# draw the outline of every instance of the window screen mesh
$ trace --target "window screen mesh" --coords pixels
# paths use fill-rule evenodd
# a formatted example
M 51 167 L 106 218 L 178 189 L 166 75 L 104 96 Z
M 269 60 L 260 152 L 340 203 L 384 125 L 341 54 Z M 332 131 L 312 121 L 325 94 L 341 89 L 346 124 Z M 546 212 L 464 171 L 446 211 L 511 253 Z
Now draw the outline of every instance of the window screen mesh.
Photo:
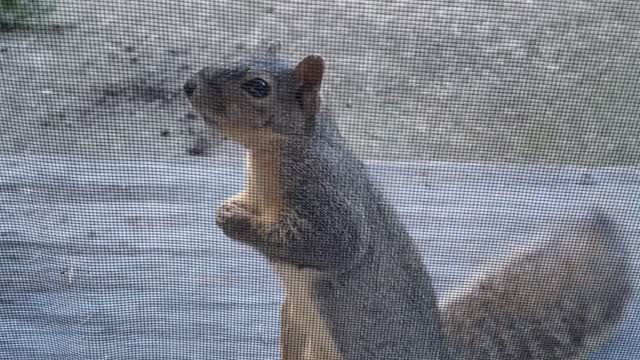
M 498 272 L 518 253 L 530 251 L 547 236 L 547 224 L 588 217 L 596 206 L 616 223 L 631 286 L 634 290 L 640 229 L 640 3 L 634 1 L 463 1 L 239 1 L 193 0 L 184 1 L 0 0 L 0 359 L 280 359 L 281 315 L 285 284 L 267 256 L 258 249 L 225 236 L 216 222 L 216 212 L 225 200 L 246 187 L 245 149 L 209 125 L 184 94 L 183 85 L 204 67 L 228 65 L 232 60 L 280 43 L 278 57 L 295 64 L 308 55 L 322 55 L 326 64 L 320 95 L 354 155 L 365 163 L 370 179 L 413 240 L 441 305 L 485 268 Z M 640 309 L 632 290 L 623 314 L 601 346 L 590 350 L 589 359 L 637 359 L 640 355 Z M 567 318 L 560 311 L 555 318 L 561 328 L 571 322 L 599 330 L 596 313 L 610 310 L 589 306 L 612 294 L 596 294 L 577 306 L 571 294 L 534 308 L 547 313 L 574 306 L 583 309 Z M 533 350 L 505 355 L 510 342 L 545 336 L 525 330 L 510 337 L 495 331 L 505 347 L 496 346 L 496 358 L 560 359 L 561 343 L 589 343 L 568 329 L 565 338 Z M 375 352 L 348 350 L 330 325 L 329 333 L 343 359 L 377 359 Z M 591 259 L 584 264 L 584 275 L 606 270 L 607 263 Z M 347 201 L 339 205 L 373 223 L 369 212 Z M 388 346 L 399 346 L 409 334 L 389 334 Z M 355 237 L 367 237 L 370 228 L 358 225 Z M 307 317 L 327 328 L 324 309 L 318 318 Z M 323 182 L 327 195 L 339 185 Z M 298 105 L 282 104 L 283 113 Z M 372 302 L 385 296 L 362 296 Z M 349 190 L 348 178 L 338 184 Z M 624 281 L 612 275 L 607 281 Z

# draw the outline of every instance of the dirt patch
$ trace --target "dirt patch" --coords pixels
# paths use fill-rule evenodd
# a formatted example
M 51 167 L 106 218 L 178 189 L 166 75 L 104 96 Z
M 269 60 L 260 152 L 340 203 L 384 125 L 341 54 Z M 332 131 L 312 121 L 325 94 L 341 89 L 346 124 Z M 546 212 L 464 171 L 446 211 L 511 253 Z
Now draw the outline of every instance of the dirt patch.
M 470 1 L 449 3 L 413 1 L 397 3 L 349 2 L 334 4 L 244 2 L 224 5 L 215 2 L 150 0 L 142 2 L 93 2 L 67 0 L 51 15 L 50 24 L 72 24 L 50 32 L 22 31 L 0 34 L 0 77 L 8 80 L 0 84 L 0 120 L 5 125 L 0 135 L 0 154 L 54 154 L 110 158 L 167 157 L 226 154 L 221 138 L 212 134 L 198 118 L 185 117 L 193 111 L 181 93 L 181 85 L 196 69 L 216 63 L 268 40 L 280 39 L 285 55 L 295 58 L 314 53 L 326 57 L 328 70 L 323 93 L 357 154 L 368 159 L 407 160 L 550 162 L 593 165 L 634 164 L 640 163 L 640 90 L 640 2 L 611 0 L 592 3 L 576 0 L 554 3 L 526 3 Z

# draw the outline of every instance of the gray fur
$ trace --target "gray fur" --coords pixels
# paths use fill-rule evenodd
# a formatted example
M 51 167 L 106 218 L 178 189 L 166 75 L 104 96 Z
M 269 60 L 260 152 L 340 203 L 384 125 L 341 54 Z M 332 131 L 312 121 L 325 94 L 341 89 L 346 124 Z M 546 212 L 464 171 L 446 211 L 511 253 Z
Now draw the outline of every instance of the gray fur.
M 577 359 L 586 352 L 594 349 L 604 341 L 622 315 L 631 295 L 631 286 L 627 260 L 614 223 L 603 213 L 599 211 L 587 218 L 574 218 L 564 219 L 549 227 L 541 237 L 541 242 L 537 247 L 513 256 L 506 265 L 480 275 L 466 291 L 447 303 L 443 308 L 445 331 L 450 346 L 451 358 L 475 360 L 486 359 Z
M 439 359 L 441 349 L 440 322 L 431 281 L 411 240 L 393 212 L 370 182 L 363 165 L 351 155 L 327 113 L 323 112 L 318 116 L 315 129 L 306 141 L 296 141 L 295 146 L 284 147 L 287 197 L 294 212 L 305 221 L 304 231 L 297 231 L 297 237 L 290 239 L 290 252 L 277 260 L 320 269 L 326 275 L 318 285 L 317 301 L 332 330 L 339 349 L 345 359 Z
M 541 247 L 513 258 L 505 267 L 482 276 L 468 291 L 439 310 L 432 284 L 413 241 L 381 194 L 372 184 L 362 163 L 351 154 L 327 110 L 322 110 L 310 121 L 304 118 L 295 97 L 298 87 L 291 66 L 268 54 L 264 59 L 225 66 L 215 71 L 205 69 L 195 77 L 201 89 L 191 100 L 206 120 L 214 124 L 221 119 L 239 121 L 247 127 L 269 127 L 284 138 L 279 150 L 282 183 L 287 211 L 276 224 L 261 228 L 244 217 L 234 223 L 227 221 L 238 217 L 226 216 L 221 224 L 225 233 L 258 249 L 271 261 L 317 271 L 320 275 L 314 285 L 313 298 L 342 358 L 346 360 L 432 359 L 571 359 L 590 349 L 621 317 L 630 292 L 626 259 L 611 220 L 601 213 L 583 221 L 571 221 L 552 227 Z M 271 73 L 274 89 L 272 97 L 254 105 L 233 89 L 248 69 Z M 247 119 L 233 118 L 234 108 L 246 108 Z M 226 106 L 211 110 L 212 104 L 223 100 Z

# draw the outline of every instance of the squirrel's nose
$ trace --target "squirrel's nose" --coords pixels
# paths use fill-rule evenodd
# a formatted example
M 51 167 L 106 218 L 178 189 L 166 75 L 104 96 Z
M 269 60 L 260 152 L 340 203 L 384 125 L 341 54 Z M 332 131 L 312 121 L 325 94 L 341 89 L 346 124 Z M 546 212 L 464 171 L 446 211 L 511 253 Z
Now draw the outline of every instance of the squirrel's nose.
M 183 86 L 183 89 L 187 97 L 191 97 L 195 91 L 197 87 L 197 85 L 196 81 L 192 78 L 193 79 L 189 79 Z

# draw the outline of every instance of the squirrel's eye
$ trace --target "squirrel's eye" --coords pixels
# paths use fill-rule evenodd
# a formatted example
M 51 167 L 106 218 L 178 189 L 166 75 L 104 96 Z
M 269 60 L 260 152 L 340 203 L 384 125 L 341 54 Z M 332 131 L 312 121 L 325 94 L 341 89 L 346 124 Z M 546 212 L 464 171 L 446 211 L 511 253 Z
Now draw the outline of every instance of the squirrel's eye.
M 270 85 L 264 80 L 260 78 L 255 78 L 245 82 L 241 85 L 242 89 L 249 93 L 253 97 L 257 98 L 261 98 L 265 97 L 269 94 L 270 90 Z

